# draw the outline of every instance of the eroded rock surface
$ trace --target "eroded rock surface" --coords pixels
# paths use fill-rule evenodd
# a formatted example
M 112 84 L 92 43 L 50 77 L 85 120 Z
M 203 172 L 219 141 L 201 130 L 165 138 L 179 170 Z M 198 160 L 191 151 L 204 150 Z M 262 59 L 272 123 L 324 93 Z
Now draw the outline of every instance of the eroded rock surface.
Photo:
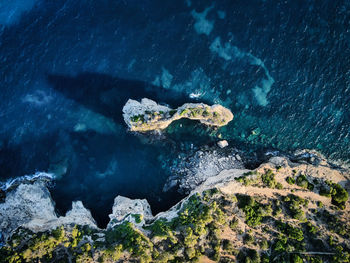
M 153 218 L 150 206 L 146 199 L 132 199 L 125 197 L 121 196 L 117 196 L 114 200 L 114 204 L 112 210 L 112 214 L 109 215 L 110 221 L 107 228 L 111 228 L 117 224 L 119 224 L 125 220 L 133 223 L 137 225 L 143 225 L 146 220 Z
M 135 100 L 129 99 L 123 108 L 123 116 L 126 123 L 131 131 L 138 131 L 142 132 L 165 129 L 167 127 L 174 121 L 183 118 L 187 118 L 193 120 L 197 120 L 206 125 L 213 126 L 226 126 L 233 118 L 233 114 L 229 109 L 217 104 L 211 106 L 201 103 L 187 103 L 176 109 L 172 109 L 166 106 L 160 105 L 154 101 L 146 98 L 144 98 L 139 102 Z
M 21 184 L 15 189 L 7 193 L 5 202 L 0 204 L 0 230 L 5 239 L 16 229 L 21 226 L 37 232 L 55 228 L 60 225 L 77 224 L 89 225 L 96 228 L 96 224 L 90 213 L 83 205 L 81 201 L 73 202 L 72 206 L 72 210 L 67 212 L 66 216 L 58 217 L 55 212 L 54 203 L 48 190 L 44 182 L 38 181 L 32 184 Z
M 193 190 L 209 178 L 218 175 L 221 171 L 225 170 L 236 169 L 244 169 L 243 163 L 238 153 L 232 152 L 228 155 L 227 153 L 221 151 L 213 150 L 215 151 L 207 150 L 200 150 L 189 157 L 180 158 L 180 162 L 176 161 L 171 168 L 172 172 L 172 176 L 170 176 L 162 191 L 166 191 L 173 187 L 177 186 L 179 188 L 179 192 L 184 193 L 188 193 Z

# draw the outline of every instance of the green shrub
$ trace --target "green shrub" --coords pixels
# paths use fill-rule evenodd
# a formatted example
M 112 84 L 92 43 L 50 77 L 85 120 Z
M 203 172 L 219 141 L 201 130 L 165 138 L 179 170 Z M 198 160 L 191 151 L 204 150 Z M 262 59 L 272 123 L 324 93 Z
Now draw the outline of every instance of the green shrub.
M 320 209 L 321 208 L 323 207 L 323 203 L 319 201 L 317 201 L 317 205 Z
M 224 241 L 223 239 L 222 246 L 226 253 L 227 253 L 231 255 L 235 255 L 237 254 L 237 250 L 234 247 L 231 241 L 230 241 L 226 239 Z
M 307 179 L 305 175 L 302 174 L 300 175 L 296 178 L 296 184 L 301 187 L 306 188 L 304 189 L 308 188 L 309 184 L 310 184 Z
M 243 243 L 247 245 L 251 245 L 255 242 L 255 238 L 251 235 L 249 234 L 245 234 L 243 237 Z
M 292 218 L 296 219 L 301 220 L 305 218 L 305 215 L 302 209 L 303 206 L 307 206 L 308 204 L 308 200 L 292 194 L 288 195 L 289 196 L 284 197 L 284 201 L 286 204 L 288 208 L 291 213 Z
M 291 177 L 288 176 L 286 179 L 286 182 L 291 185 L 295 183 L 295 179 Z
M 284 223 L 280 221 L 277 221 L 276 224 L 277 228 L 284 234 L 288 236 L 288 238 L 297 240 L 298 241 L 302 241 L 304 238 L 302 229 L 295 227 L 287 223 Z
M 105 236 L 106 238 L 106 242 L 110 244 L 117 243 L 122 244 L 123 248 L 128 251 L 135 256 L 145 256 L 152 251 L 153 247 L 152 243 L 149 240 L 146 236 L 139 231 L 135 229 L 133 224 L 126 221 L 121 224 L 116 226 L 111 230 L 107 231 Z
M 270 188 L 274 188 L 276 187 L 276 183 L 277 183 L 275 179 L 275 175 L 272 170 L 268 169 L 261 177 L 262 181 L 264 185 L 269 187 Z
M 177 111 L 178 110 L 170 110 L 169 113 L 170 117 L 174 116 Z
M 260 225 L 264 217 L 267 216 L 271 215 L 272 211 L 272 209 L 270 205 L 266 205 L 260 204 L 261 203 L 255 201 L 253 197 L 245 195 L 237 195 L 238 201 L 238 207 L 242 209 L 244 211 L 245 215 L 245 220 L 248 226 L 254 227 Z
M 151 224 L 151 225 L 144 227 L 146 229 L 151 230 L 151 237 L 159 237 L 164 239 L 168 239 L 172 244 L 176 244 L 177 243 L 177 239 L 174 233 L 171 228 L 171 223 L 166 221 L 166 219 L 162 218 L 160 218 Z
M 137 115 L 130 117 L 130 120 L 133 122 L 140 122 L 138 121 L 144 122 L 145 120 L 144 119 L 144 115 L 140 114 L 141 115 Z
M 263 250 L 267 250 L 269 247 L 268 241 L 264 239 L 265 240 L 262 240 L 259 244 L 260 248 Z
M 298 255 L 297 254 L 293 254 L 291 257 L 291 262 L 294 263 L 303 263 L 304 262 L 302 258 Z
M 336 205 L 342 209 L 345 209 L 345 203 L 348 199 L 348 193 L 341 185 L 337 184 L 333 184 L 332 186 L 335 191 L 332 192 L 332 203 Z
M 141 223 L 143 219 L 143 215 L 141 214 L 132 214 L 133 218 L 134 216 L 135 221 L 137 224 Z
M 319 193 L 323 196 L 331 197 L 332 201 L 332 203 L 341 209 L 345 209 L 345 204 L 348 199 L 348 192 L 339 184 L 334 183 L 330 181 L 326 181 L 326 185 L 321 186 Z
M 229 225 L 232 230 L 236 230 L 238 223 L 238 219 L 235 217 L 230 221 Z
M 256 250 L 252 249 L 250 249 L 244 248 L 243 250 L 242 248 L 237 256 L 237 261 L 240 263 L 248 263 L 246 262 L 253 263 L 260 263 L 261 261 L 260 255 L 259 254 Z

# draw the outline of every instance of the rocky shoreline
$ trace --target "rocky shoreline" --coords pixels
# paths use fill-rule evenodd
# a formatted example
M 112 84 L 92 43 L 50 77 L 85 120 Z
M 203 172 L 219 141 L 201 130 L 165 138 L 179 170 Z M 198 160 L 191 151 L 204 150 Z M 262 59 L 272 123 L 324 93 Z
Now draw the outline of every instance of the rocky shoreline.
M 268 162 L 262 163 L 257 169 L 251 170 L 245 169 L 241 158 L 238 153 L 233 150 L 225 157 L 223 153 L 198 151 L 192 158 L 193 163 L 179 170 L 185 175 L 183 179 L 176 182 L 189 195 L 167 211 L 158 214 L 153 216 L 147 200 L 133 199 L 119 196 L 115 198 L 107 229 L 99 229 L 91 215 L 90 211 L 86 209 L 80 201 L 72 202 L 72 209 L 63 216 L 57 216 L 54 203 L 51 197 L 45 182 L 38 180 L 33 183 L 27 182 L 9 190 L 3 203 L 0 203 L 0 231 L 4 245 L 13 240 L 13 234 L 17 239 L 19 234 L 19 229 L 28 230 L 36 236 L 42 233 L 52 233 L 58 229 L 64 229 L 69 233 L 75 229 L 89 229 L 87 233 L 95 233 L 96 239 L 105 246 L 109 235 L 120 228 L 124 231 L 137 231 L 133 234 L 141 235 L 150 240 L 154 246 L 158 246 L 162 239 L 151 238 L 160 226 L 153 226 L 159 222 L 177 222 L 189 205 L 189 202 L 193 202 L 193 196 L 203 196 L 202 202 L 212 202 L 212 198 L 206 199 L 205 194 L 212 189 L 217 189 L 219 196 L 249 196 L 254 196 L 263 203 L 269 199 L 284 196 L 296 195 L 306 199 L 313 203 L 322 202 L 324 206 L 334 211 L 333 197 L 331 202 L 329 198 L 318 195 L 326 185 L 338 184 L 340 188 L 350 190 L 350 174 L 348 170 L 336 168 L 321 156 L 308 152 L 300 153 L 292 158 L 277 156 L 271 157 Z M 343 209 L 336 213 L 341 221 L 350 217 L 349 200 L 342 204 Z M 120 262 L 151 262 L 137 259 L 133 253 L 123 253 L 117 249 L 122 256 Z M 90 262 L 96 262 L 97 258 L 106 257 L 106 251 L 96 248 Z M 88 236 L 79 240 L 78 244 L 93 246 L 95 241 Z M 291 186 L 288 178 L 292 175 L 296 176 L 297 181 L 302 177 L 302 185 Z M 336 237 L 338 241 L 342 241 L 346 246 L 350 246 L 350 240 L 342 235 Z M 213 169 L 207 168 L 208 158 L 216 160 Z M 244 219 L 244 213 L 237 208 L 234 213 L 236 217 Z M 31 239 L 33 234 L 20 234 L 22 239 Z M 183 252 L 187 261 L 192 257 L 188 252 Z M 154 257 L 144 252 L 143 256 L 150 259 Z M 199 175 L 205 171 L 211 171 L 200 177 Z M 263 178 L 272 175 L 268 182 Z M 173 234 L 169 233 L 165 235 L 170 239 Z M 158 247 L 159 251 L 167 251 L 162 247 Z M 238 233 L 236 238 L 240 241 L 241 237 Z M 191 171 L 191 167 L 198 167 Z
M 0 224 L 0 231 L 5 239 L 11 236 L 11 233 L 19 227 L 27 228 L 35 232 L 44 231 L 55 228 L 61 225 L 79 224 L 88 225 L 97 229 L 98 227 L 89 210 L 84 207 L 81 201 L 76 201 L 72 203 L 72 209 L 67 212 L 65 216 L 58 216 L 55 212 L 55 206 L 47 186 L 48 181 L 39 179 L 36 181 L 30 181 L 24 182 L 6 192 L 6 197 L 0 205 L 0 217 L 3 219 Z M 184 166 L 178 167 L 178 173 L 168 179 L 167 183 L 164 187 L 164 192 L 176 185 L 184 193 L 188 194 L 212 188 L 217 188 L 224 184 L 231 182 L 234 178 L 239 177 L 252 170 L 245 169 L 241 158 L 237 152 L 237 150 L 233 150 L 229 156 L 225 155 L 216 151 L 206 151 L 199 150 L 193 156 L 188 159 L 183 161 Z M 109 215 L 110 219 L 107 228 L 111 228 L 115 225 L 126 220 L 135 223 L 135 219 L 130 215 L 135 214 L 143 214 L 142 224 L 160 216 L 153 217 L 150 206 L 146 199 L 132 199 L 121 196 L 117 196 L 112 207 L 113 212 Z M 267 162 L 260 166 L 277 166 L 288 165 L 292 167 L 297 167 L 301 165 L 306 165 L 310 167 L 323 167 L 319 169 L 328 169 L 347 175 L 347 181 L 340 182 L 345 187 L 350 188 L 350 176 L 348 171 L 344 168 L 336 168 L 320 155 L 310 152 L 304 152 L 294 156 L 293 162 L 288 157 L 273 157 Z M 160 214 L 163 218 L 167 212 L 161 212 Z

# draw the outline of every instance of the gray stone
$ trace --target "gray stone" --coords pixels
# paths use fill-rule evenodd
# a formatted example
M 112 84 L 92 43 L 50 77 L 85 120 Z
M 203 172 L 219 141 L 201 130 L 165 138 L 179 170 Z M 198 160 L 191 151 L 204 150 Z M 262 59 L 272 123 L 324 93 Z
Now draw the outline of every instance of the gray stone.
M 217 141 L 217 145 L 221 148 L 224 148 L 228 146 L 228 142 L 226 140 L 222 140 L 218 142 Z

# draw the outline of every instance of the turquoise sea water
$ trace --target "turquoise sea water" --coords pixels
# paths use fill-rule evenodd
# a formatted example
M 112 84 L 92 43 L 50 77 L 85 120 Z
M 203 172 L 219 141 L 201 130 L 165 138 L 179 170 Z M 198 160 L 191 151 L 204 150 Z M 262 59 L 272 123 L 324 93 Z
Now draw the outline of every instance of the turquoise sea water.
M 288 152 L 303 148 L 316 149 L 328 157 L 348 162 L 350 158 L 350 47 L 350 1 L 257 1 L 176 1 L 85 1 L 70 0 L 62 1 L 26 0 L 0 4 L 0 160 L 2 181 L 38 171 L 53 171 L 60 175 L 51 191 L 60 213 L 64 213 L 70 206 L 72 200 L 82 200 L 102 225 L 106 223 L 115 196 L 119 194 L 135 198 L 148 198 L 154 212 L 165 209 L 181 198 L 177 193 L 162 193 L 162 188 L 169 175 L 169 160 L 202 146 L 217 141 L 219 136 L 229 141 L 230 146 L 249 151 L 272 149 Z M 173 124 L 161 136 L 128 134 L 120 111 L 128 98 L 140 99 L 146 97 L 177 107 L 186 101 L 202 101 L 210 104 L 219 103 L 231 109 L 236 118 L 227 126 L 215 131 L 193 122 L 183 121 Z

